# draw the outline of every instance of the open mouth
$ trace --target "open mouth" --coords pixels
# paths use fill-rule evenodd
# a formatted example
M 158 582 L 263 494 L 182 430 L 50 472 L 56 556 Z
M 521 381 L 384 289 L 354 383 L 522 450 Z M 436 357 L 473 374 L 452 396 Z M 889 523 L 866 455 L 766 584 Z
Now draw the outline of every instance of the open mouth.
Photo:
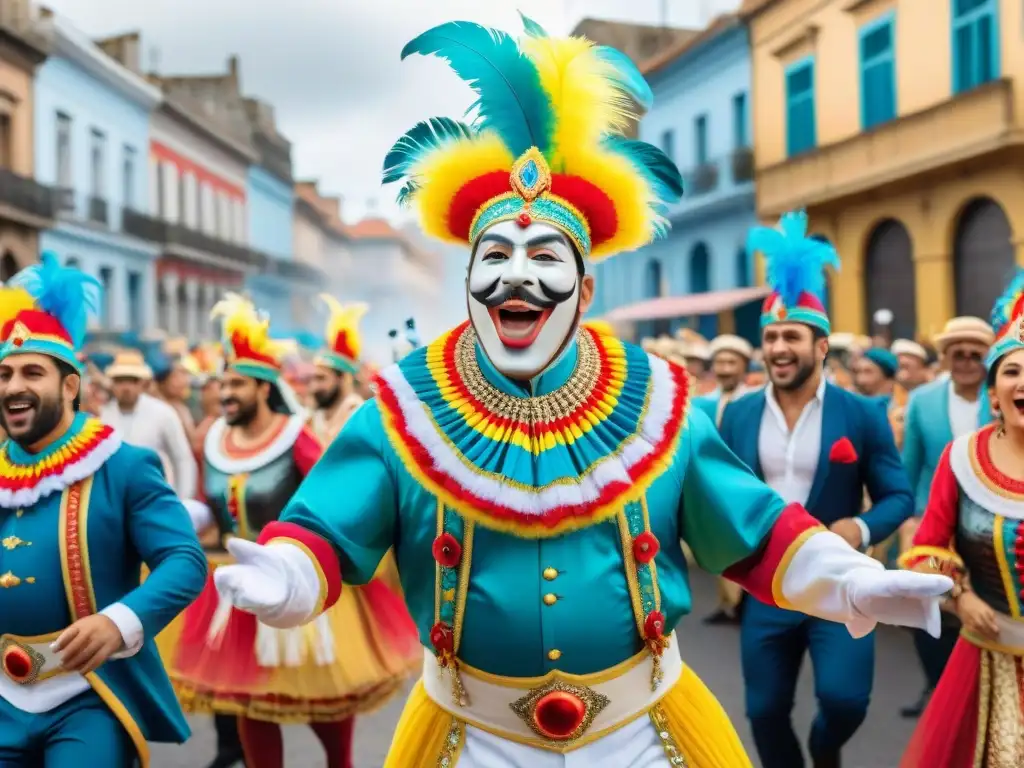
M 31 420 L 35 410 L 33 402 L 19 401 L 4 403 L 4 411 L 5 419 L 9 427 L 17 428 L 26 424 Z
M 1024 397 L 1017 397 L 1013 399 L 1013 403 L 1015 407 L 1021 415 L 1024 415 Z
M 518 299 L 512 299 L 498 306 L 490 308 L 489 311 L 500 341 L 505 346 L 511 348 L 524 348 L 529 346 L 535 341 L 552 310 L 548 309 L 539 309 Z
M 778 374 L 783 375 L 795 369 L 796 365 L 796 360 L 791 358 L 784 358 L 772 360 L 770 364 L 773 370 Z

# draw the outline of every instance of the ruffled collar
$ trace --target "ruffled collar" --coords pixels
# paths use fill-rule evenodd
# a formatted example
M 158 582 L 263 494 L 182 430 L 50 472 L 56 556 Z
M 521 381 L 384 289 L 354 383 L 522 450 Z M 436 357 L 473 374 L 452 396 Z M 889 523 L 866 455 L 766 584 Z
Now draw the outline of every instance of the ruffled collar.
M 247 451 L 233 450 L 229 442 L 229 428 L 222 416 L 211 425 L 204 442 L 204 455 L 207 462 L 216 470 L 228 475 L 240 474 L 261 469 L 291 450 L 305 425 L 307 419 L 303 415 L 295 414 L 287 417 L 278 427 L 267 436 L 266 442 Z
M 377 381 L 380 410 L 388 438 L 409 472 L 443 502 L 480 524 L 531 538 L 547 537 L 593 524 L 616 513 L 625 502 L 638 498 L 669 465 L 683 427 L 688 396 L 685 370 L 614 339 L 583 328 L 559 361 L 541 376 L 525 387 L 500 375 L 486 359 L 468 322 L 426 347 L 420 348 L 381 374 Z
M 65 488 L 94 474 L 120 448 L 121 438 L 113 428 L 84 413 L 78 413 L 69 428 L 62 437 L 37 454 L 30 453 L 12 440 L 6 440 L 0 448 L 0 508 L 27 507 L 54 493 L 62 492 Z

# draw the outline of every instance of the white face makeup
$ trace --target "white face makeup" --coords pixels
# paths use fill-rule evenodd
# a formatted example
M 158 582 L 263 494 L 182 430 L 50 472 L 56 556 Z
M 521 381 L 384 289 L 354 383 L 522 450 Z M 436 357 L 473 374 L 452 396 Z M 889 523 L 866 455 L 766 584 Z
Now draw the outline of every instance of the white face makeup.
M 467 295 L 470 319 L 485 352 L 493 365 L 503 374 L 514 379 L 529 379 L 541 373 L 553 362 L 577 328 L 580 302 L 580 277 L 574 252 L 567 238 L 557 229 L 547 224 L 535 222 L 524 228 L 515 221 L 498 222 L 482 234 L 474 251 L 467 282 Z

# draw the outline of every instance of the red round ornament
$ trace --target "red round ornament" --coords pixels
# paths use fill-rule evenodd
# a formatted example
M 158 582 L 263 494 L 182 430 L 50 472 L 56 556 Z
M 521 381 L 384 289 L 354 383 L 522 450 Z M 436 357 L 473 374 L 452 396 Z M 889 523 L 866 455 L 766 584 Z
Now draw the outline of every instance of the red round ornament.
M 432 553 L 435 560 L 443 567 L 454 568 L 459 564 L 461 557 L 461 546 L 455 537 L 447 533 L 442 533 L 432 542 Z
M 545 694 L 536 704 L 534 710 L 534 722 L 539 730 L 548 738 L 555 740 L 563 740 L 571 737 L 586 717 L 587 705 L 581 698 L 569 692 L 556 690 Z
M 452 628 L 444 622 L 438 622 L 431 628 L 430 635 L 431 642 L 436 652 L 452 652 L 454 647 L 454 636 Z
M 9 646 L 3 656 L 3 661 L 4 669 L 10 679 L 16 682 L 27 680 L 31 674 L 33 665 L 32 660 L 28 653 L 22 648 L 15 646 Z
M 665 617 L 660 611 L 652 611 L 647 616 L 645 620 L 644 627 L 645 637 L 648 639 L 656 639 L 664 636 L 665 626 Z
M 528 228 L 532 222 L 532 218 L 527 212 L 523 212 L 518 215 L 517 220 L 518 225 L 522 228 Z
M 648 532 L 644 532 L 637 536 L 633 542 L 633 554 L 636 561 L 642 564 L 647 564 L 652 561 L 660 549 L 660 544 L 656 536 L 652 533 Z
M 13 343 L 16 347 L 20 347 L 24 344 L 24 339 L 21 337 L 17 337 L 13 339 Z

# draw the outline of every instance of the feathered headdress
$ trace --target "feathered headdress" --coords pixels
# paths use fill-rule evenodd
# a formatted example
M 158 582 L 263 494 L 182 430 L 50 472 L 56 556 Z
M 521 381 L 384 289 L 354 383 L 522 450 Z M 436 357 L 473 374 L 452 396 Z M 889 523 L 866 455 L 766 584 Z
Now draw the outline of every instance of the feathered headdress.
M 0 293 L 0 359 L 16 353 L 34 353 L 48 355 L 64 362 L 81 372 L 82 366 L 77 354 L 86 337 L 89 319 L 98 309 L 102 295 L 102 287 L 99 281 L 76 268 L 62 267 L 54 253 L 44 252 L 39 263 L 21 270 Z
M 747 252 L 761 251 L 766 261 L 766 280 L 772 291 L 762 306 L 761 326 L 782 322 L 800 322 L 820 330 L 827 335 L 831 333 L 829 319 L 821 300 L 825 289 L 825 267 L 830 266 L 838 270 L 840 266 L 839 257 L 833 246 L 826 241 L 806 236 L 807 216 L 804 211 L 784 213 L 777 227 L 755 227 L 750 231 L 747 241 Z
M 639 71 L 624 54 L 581 38 L 551 39 L 539 25 L 523 17 L 526 35 L 519 43 L 506 33 L 467 22 L 449 22 L 425 32 L 404 46 L 402 59 L 414 54 L 437 55 L 476 92 L 475 120 L 469 124 L 441 116 L 421 122 L 396 142 L 384 160 L 383 184 L 404 181 L 398 202 L 416 206 L 425 233 L 445 241 L 471 244 L 492 224 L 516 219 L 523 228 L 536 220 L 556 227 L 572 240 L 581 255 L 597 259 L 643 246 L 667 230 L 666 206 L 682 196 L 682 180 L 673 162 L 655 146 L 624 137 L 621 132 L 652 103 L 652 93 Z
M 249 299 L 239 294 L 229 293 L 211 309 L 211 318 L 223 320 L 221 333 L 226 365 L 243 375 L 277 384 L 287 346 L 271 339 L 269 335 L 270 320 L 256 309 Z
M 986 367 L 990 368 L 1008 353 L 1024 347 L 1024 270 L 1019 270 L 1005 291 L 996 301 L 990 316 L 990 322 L 996 335 L 996 341 L 990 349 L 986 361 Z
M 358 323 L 369 309 L 368 305 L 362 303 L 343 305 L 330 294 L 321 294 L 321 298 L 328 306 L 330 314 L 325 333 L 327 347 L 317 360 L 317 364 L 325 365 L 338 371 L 355 375 L 359 373 L 362 344 Z

